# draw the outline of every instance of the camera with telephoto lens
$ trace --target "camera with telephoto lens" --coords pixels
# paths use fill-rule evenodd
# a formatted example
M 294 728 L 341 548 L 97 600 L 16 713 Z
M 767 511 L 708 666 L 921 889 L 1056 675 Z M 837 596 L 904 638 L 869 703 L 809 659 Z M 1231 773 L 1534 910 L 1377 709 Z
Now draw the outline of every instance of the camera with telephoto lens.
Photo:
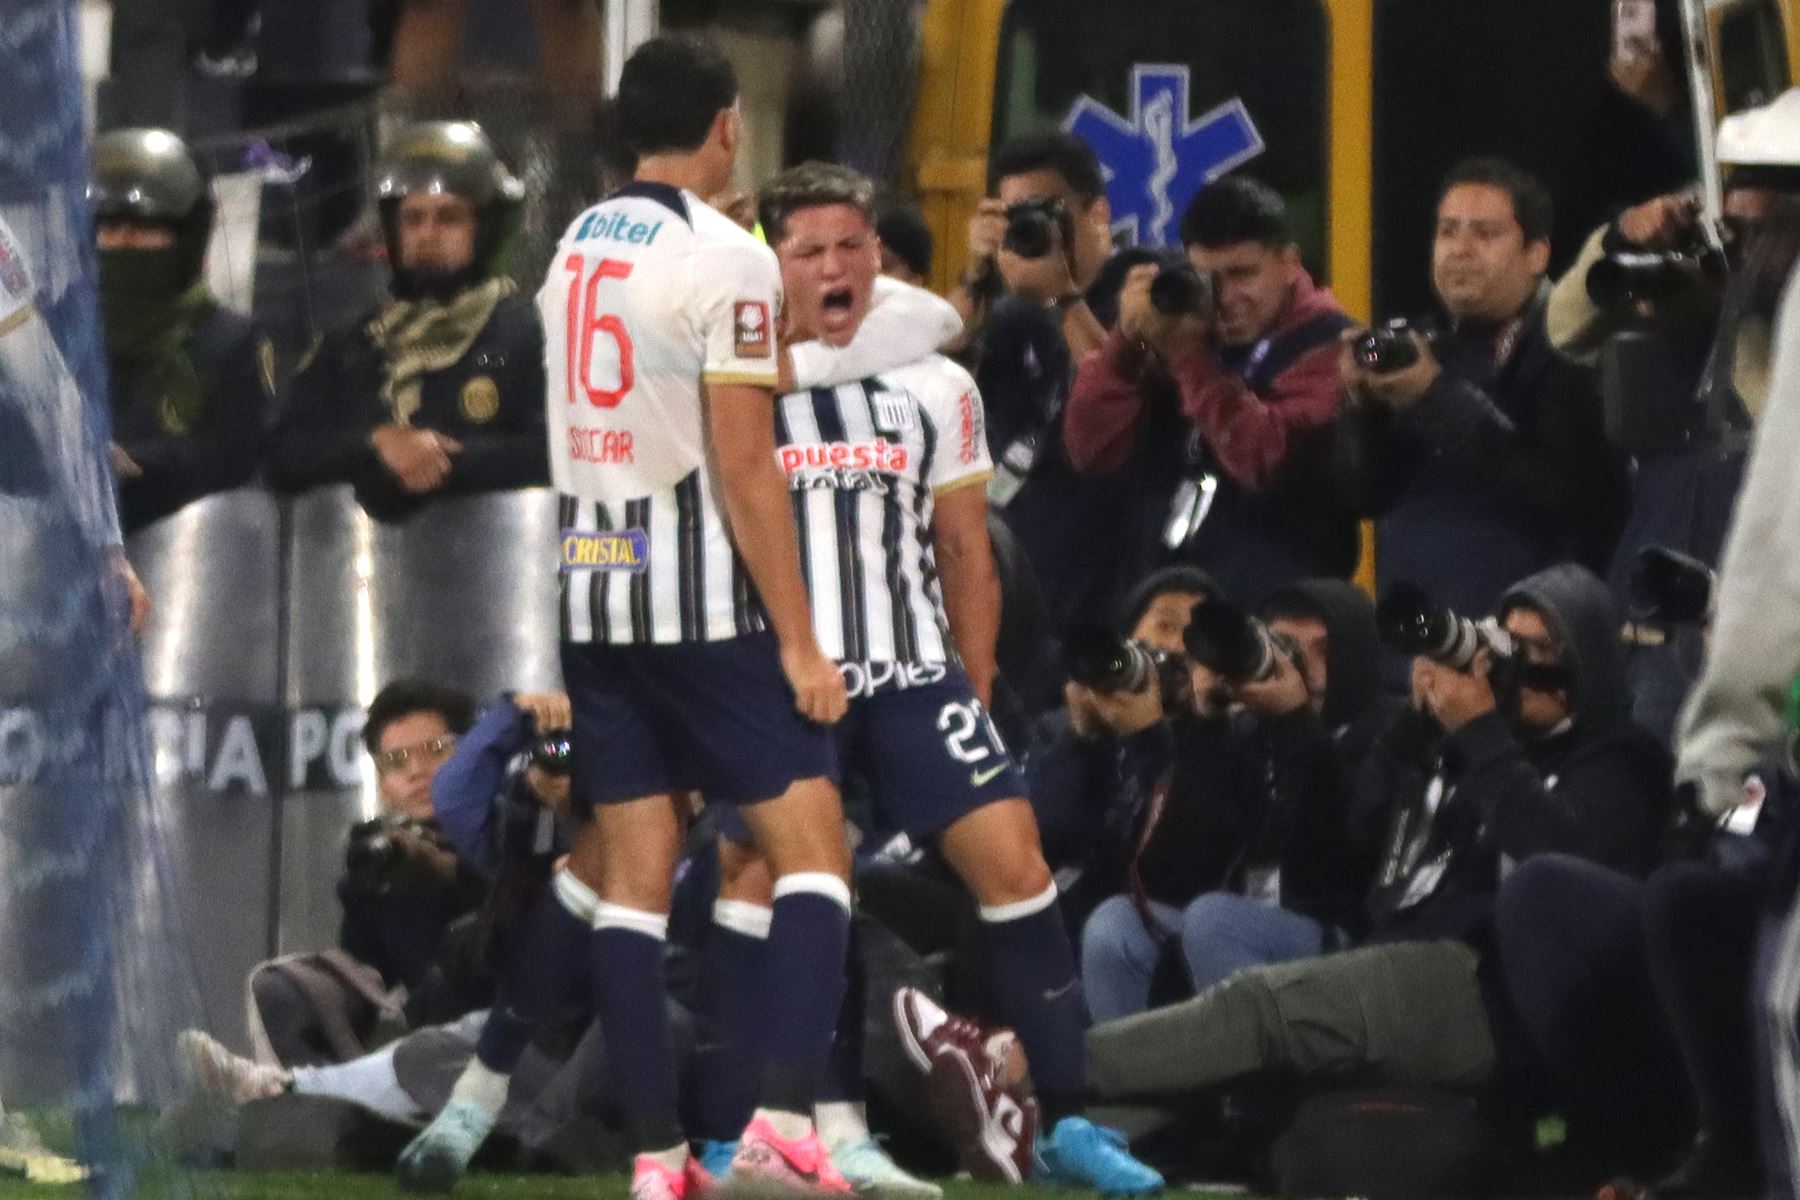
M 1366 370 L 1383 374 L 1395 372 L 1414 365 L 1419 359 L 1418 348 L 1410 335 L 1415 332 L 1428 337 L 1424 330 L 1419 330 L 1404 318 L 1395 318 L 1379 327 L 1363 331 L 1352 343 L 1351 350 L 1354 360 Z
M 1638 552 L 1632 571 L 1631 590 L 1634 617 L 1640 620 L 1672 625 L 1684 624 L 1703 625 L 1711 614 L 1715 583 L 1715 573 L 1699 560 L 1662 546 L 1646 546 Z
M 566 776 L 572 771 L 572 754 L 571 731 L 567 729 L 557 729 L 544 732 L 532 743 L 529 753 L 530 764 L 551 775 Z
M 1436 604 L 1423 588 L 1402 581 L 1393 585 L 1378 605 L 1376 616 L 1380 635 L 1391 647 L 1409 656 L 1423 656 L 1455 670 L 1468 671 L 1482 650 L 1487 650 L 1494 670 L 1517 659 L 1517 646 L 1511 635 L 1491 618 L 1476 621 Z
M 1642 302 L 1660 301 L 1722 281 L 1729 269 L 1725 254 L 1717 247 L 1697 241 L 1686 246 L 1664 251 L 1618 251 L 1595 261 L 1588 271 L 1585 282 L 1588 294 L 1595 304 L 1607 308 Z
M 1006 227 L 1001 247 L 1021 258 L 1038 259 L 1049 255 L 1056 246 L 1059 233 L 1062 245 L 1066 250 L 1073 241 L 1072 223 L 1063 203 L 1053 196 L 1020 201 L 1005 210 Z
M 1193 608 L 1183 638 L 1188 654 L 1198 663 L 1226 682 L 1237 685 L 1265 681 L 1275 674 L 1282 656 L 1294 662 L 1298 649 L 1287 639 L 1273 632 L 1259 619 L 1222 600 L 1210 598 L 1201 600 Z
M 346 852 L 346 873 L 353 886 L 364 892 L 379 892 L 388 890 L 407 852 L 396 834 L 403 831 L 419 834 L 425 834 L 424 826 L 418 821 L 377 818 L 353 826 Z
M 1158 313 L 1168 317 L 1207 316 L 1213 307 L 1213 294 L 1210 276 L 1200 272 L 1186 262 L 1163 266 L 1152 280 L 1149 289 L 1149 301 Z
M 1155 686 L 1165 712 L 1188 707 L 1190 684 L 1187 668 L 1179 657 L 1140 641 L 1124 638 L 1100 626 L 1091 626 L 1074 629 L 1064 642 L 1064 665 L 1070 681 L 1101 695 L 1130 694 Z

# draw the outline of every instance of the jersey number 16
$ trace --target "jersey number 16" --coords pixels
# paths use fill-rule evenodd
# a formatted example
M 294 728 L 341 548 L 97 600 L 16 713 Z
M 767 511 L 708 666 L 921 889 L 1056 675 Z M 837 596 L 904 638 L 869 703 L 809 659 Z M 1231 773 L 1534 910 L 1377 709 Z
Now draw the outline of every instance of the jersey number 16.
M 571 254 L 563 265 L 571 276 L 566 313 L 566 367 L 568 402 L 576 403 L 578 389 L 595 408 L 615 408 L 634 384 L 633 343 L 619 315 L 600 310 L 600 292 L 607 280 L 625 280 L 635 265 L 627 261 L 607 259 L 591 264 L 581 254 Z M 607 380 L 616 380 L 616 387 L 597 386 L 594 373 L 598 361 Z

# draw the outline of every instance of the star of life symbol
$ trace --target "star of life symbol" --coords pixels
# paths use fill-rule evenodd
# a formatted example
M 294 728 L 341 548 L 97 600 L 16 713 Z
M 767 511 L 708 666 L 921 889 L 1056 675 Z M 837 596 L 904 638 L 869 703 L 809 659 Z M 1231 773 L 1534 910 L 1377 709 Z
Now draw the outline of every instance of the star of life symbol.
M 1062 127 L 1090 144 L 1102 164 L 1115 231 L 1123 232 L 1137 245 L 1162 246 L 1176 242 L 1180 213 L 1199 188 L 1264 151 L 1264 143 L 1241 99 L 1234 98 L 1193 119 L 1189 120 L 1190 68 L 1179 64 L 1137 64 L 1132 67 L 1132 105 L 1129 119 L 1084 94 L 1074 103 Z

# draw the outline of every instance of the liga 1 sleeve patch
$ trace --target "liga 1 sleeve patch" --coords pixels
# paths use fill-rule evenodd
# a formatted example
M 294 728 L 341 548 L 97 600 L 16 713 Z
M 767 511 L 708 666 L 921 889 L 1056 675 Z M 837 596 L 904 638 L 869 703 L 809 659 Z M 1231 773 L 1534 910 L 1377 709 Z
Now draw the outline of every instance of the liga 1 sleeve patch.
M 741 359 L 771 358 L 773 348 L 772 325 L 768 303 L 761 301 L 741 300 L 734 303 L 734 348 L 736 356 Z

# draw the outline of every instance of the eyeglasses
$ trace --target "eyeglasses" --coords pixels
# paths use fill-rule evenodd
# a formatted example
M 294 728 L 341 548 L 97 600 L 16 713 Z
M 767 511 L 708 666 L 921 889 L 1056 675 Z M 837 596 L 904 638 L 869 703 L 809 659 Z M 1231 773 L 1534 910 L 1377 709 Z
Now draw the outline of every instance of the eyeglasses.
M 447 734 L 405 747 L 400 747 L 375 753 L 373 757 L 378 773 L 384 775 L 400 770 L 415 756 L 427 761 L 437 762 L 448 756 L 457 743 L 457 737 Z

